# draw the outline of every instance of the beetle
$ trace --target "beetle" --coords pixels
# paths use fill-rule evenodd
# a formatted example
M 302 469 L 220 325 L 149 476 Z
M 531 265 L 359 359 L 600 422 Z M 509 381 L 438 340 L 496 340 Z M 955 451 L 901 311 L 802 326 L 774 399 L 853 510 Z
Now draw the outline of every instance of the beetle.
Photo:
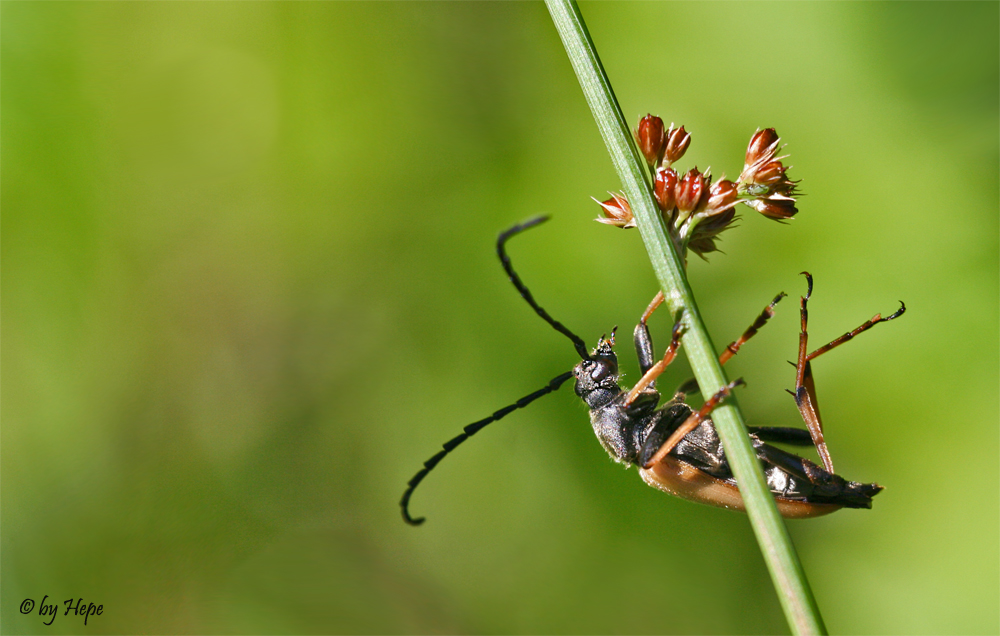
M 680 321 L 674 326 L 670 343 L 661 359 L 656 361 L 647 321 L 664 300 L 662 291 L 655 296 L 634 329 L 634 344 L 643 377 L 628 391 L 619 386 L 620 373 L 614 347 L 615 330 L 609 339 L 602 335 L 595 348 L 589 351 L 583 340 L 542 309 L 514 270 L 506 249 L 507 240 L 549 219 L 543 216 L 518 224 L 498 235 L 497 254 L 512 284 L 535 312 L 572 342 L 581 360 L 572 370 L 554 377 L 546 386 L 466 427 L 432 456 L 408 483 L 400 502 L 403 519 L 410 525 L 421 525 L 425 519 L 411 517 L 408 504 L 415 489 L 445 456 L 486 426 L 556 390 L 569 380 L 575 379 L 575 393 L 588 405 L 592 427 L 599 441 L 615 462 L 638 467 L 641 478 L 649 485 L 681 498 L 724 508 L 744 510 L 743 501 L 710 414 L 743 380 L 735 380 L 708 398 L 697 411 L 686 402 L 687 395 L 699 389 L 693 379 L 684 383 L 662 407 L 655 382 L 675 357 L 684 331 Z M 823 434 L 810 361 L 880 323 L 892 320 L 905 313 L 905 304 L 886 318 L 878 314 L 855 329 L 812 352 L 808 352 L 807 305 L 813 289 L 812 276 L 806 272 L 807 292 L 800 300 L 800 329 L 795 388 L 791 393 L 807 428 L 769 427 L 748 427 L 749 435 L 780 513 L 787 518 L 807 518 L 825 515 L 842 508 L 871 508 L 872 498 L 884 488 L 876 484 L 849 481 L 835 473 Z M 786 294 L 781 293 L 767 306 L 748 329 L 719 356 L 723 365 L 774 315 L 774 307 Z M 771 445 L 767 442 L 815 447 L 824 466 Z

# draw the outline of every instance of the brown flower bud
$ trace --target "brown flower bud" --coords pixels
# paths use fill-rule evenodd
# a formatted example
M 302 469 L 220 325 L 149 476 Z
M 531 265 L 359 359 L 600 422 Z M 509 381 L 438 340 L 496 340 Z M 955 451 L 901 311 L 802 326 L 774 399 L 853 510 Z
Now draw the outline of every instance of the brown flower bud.
M 676 171 L 671 168 L 661 168 L 657 170 L 654 182 L 654 194 L 661 211 L 665 213 L 670 213 L 676 205 L 675 195 L 675 190 L 678 180 Z
M 603 202 L 593 199 L 602 207 L 602 211 L 606 218 L 600 218 L 594 219 L 599 222 L 622 228 L 637 227 L 629 203 L 622 193 L 610 193 L 613 197 Z
M 746 164 L 738 179 L 740 194 L 746 197 L 752 197 L 762 201 L 792 199 L 796 194 L 796 182 L 789 179 L 786 174 L 787 167 L 780 161 L 786 157 L 777 157 L 779 139 L 774 129 L 765 129 L 756 133 L 749 144 L 746 156 Z M 771 216 L 771 214 L 787 214 L 789 206 L 794 210 L 794 204 L 782 203 L 776 204 L 777 208 L 761 202 L 760 206 L 753 205 L 759 211 L 763 209 L 770 210 L 765 215 L 774 218 L 789 218 L 778 216 Z
M 676 186 L 675 191 L 676 206 L 683 212 L 689 213 L 697 209 L 708 191 L 704 177 L 696 168 L 692 168 L 681 180 Z
M 754 175 L 753 181 L 758 184 L 771 186 L 785 179 L 785 171 L 786 169 L 780 161 L 773 160 L 761 166 Z
M 666 142 L 663 122 L 661 118 L 648 114 L 640 120 L 636 134 L 636 138 L 640 149 L 650 166 L 658 164 L 662 158 Z
M 780 140 L 774 128 L 768 128 L 755 133 L 748 146 L 745 162 L 747 166 L 753 165 L 765 157 L 768 162 L 777 153 L 777 145 Z
M 707 216 L 717 215 L 733 208 L 739 200 L 737 185 L 731 181 L 724 179 L 713 184 L 710 190 L 708 201 L 704 214 Z
M 748 204 L 766 217 L 775 220 L 786 220 L 792 218 L 797 212 L 794 199 L 777 196 L 773 196 L 770 198 L 748 202 Z
M 666 144 L 664 152 L 664 160 L 668 165 L 673 163 L 680 159 L 686 151 L 690 143 L 690 134 L 686 132 L 683 126 L 678 129 L 674 129 L 672 124 L 666 135 Z

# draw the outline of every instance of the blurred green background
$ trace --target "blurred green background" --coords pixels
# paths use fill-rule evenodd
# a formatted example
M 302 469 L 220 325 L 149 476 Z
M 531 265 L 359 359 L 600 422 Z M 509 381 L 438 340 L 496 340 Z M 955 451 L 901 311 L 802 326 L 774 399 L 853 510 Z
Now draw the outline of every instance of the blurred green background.
M 2 628 L 4 633 L 783 633 L 787 628 L 745 516 L 672 499 L 610 462 L 592 435 L 585 410 L 568 387 L 487 430 L 444 462 L 413 497 L 413 512 L 429 519 L 419 530 L 401 523 L 397 501 L 408 478 L 459 428 L 544 385 L 576 362 L 572 346 L 538 319 L 509 286 L 492 252 L 496 232 L 533 214 L 551 213 L 555 220 L 511 244 L 514 262 L 542 305 L 590 342 L 617 324 L 629 332 L 657 287 L 637 234 L 595 224 L 596 198 L 620 186 L 544 6 L 534 3 L 36 3 L 2 2 L 2 498 Z M 805 193 L 797 219 L 783 227 L 748 210 L 708 265 L 693 257 L 689 275 L 718 347 L 736 337 L 778 290 L 791 294 L 769 326 L 731 364 L 730 374 L 748 379 L 740 400 L 750 424 L 799 425 L 790 387 L 804 268 L 817 279 L 810 324 L 813 342 L 827 341 L 905 299 L 910 312 L 815 363 L 829 446 L 842 475 L 887 486 L 873 508 L 789 525 L 828 625 L 834 633 L 997 633 L 1000 628 L 998 341 L 998 22 L 997 3 L 584 3 L 583 11 L 626 115 L 633 123 L 648 111 L 688 127 L 694 140 L 681 165 L 738 175 L 747 141 L 758 127 L 777 127 Z M 105 613 L 88 621 L 60 614 L 49 628 L 18 604 L 44 597 L 102 603 Z M 658 347 L 665 346 L 671 320 L 659 314 L 652 323 Z M 661 384 L 668 388 L 689 376 L 681 359 Z M 631 382 L 638 374 L 625 337 L 619 349 Z

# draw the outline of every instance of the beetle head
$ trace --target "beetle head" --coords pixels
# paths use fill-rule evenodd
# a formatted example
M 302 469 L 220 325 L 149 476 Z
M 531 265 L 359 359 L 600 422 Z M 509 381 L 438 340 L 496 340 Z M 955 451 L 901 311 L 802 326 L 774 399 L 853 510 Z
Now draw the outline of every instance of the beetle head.
M 576 379 L 575 391 L 592 409 L 611 399 L 621 391 L 618 382 L 619 376 L 617 356 L 613 350 L 614 342 L 614 330 L 609 338 L 602 337 L 588 359 L 582 361 L 574 367 L 573 374 Z

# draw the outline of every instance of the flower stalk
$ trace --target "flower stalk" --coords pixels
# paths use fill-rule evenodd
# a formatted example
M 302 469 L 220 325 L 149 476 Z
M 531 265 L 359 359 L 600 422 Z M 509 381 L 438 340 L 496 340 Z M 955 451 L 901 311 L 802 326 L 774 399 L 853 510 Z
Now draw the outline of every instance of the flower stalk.
M 668 235 L 663 216 L 646 175 L 645 163 L 651 170 L 656 166 L 637 147 L 631 131 L 626 123 L 575 0 L 546 0 L 546 4 L 622 182 L 625 202 L 640 232 L 670 311 L 686 328 L 682 343 L 703 394 L 711 395 L 728 383 L 686 278 L 683 253 Z M 824 634 L 825 627 L 790 538 L 766 483 L 735 400 L 731 400 L 714 411 L 712 417 L 739 485 L 750 520 L 792 632 L 796 634 Z M 667 149 L 658 147 L 655 139 L 647 148 L 655 161 Z M 770 160 L 760 166 L 762 175 L 772 176 L 764 166 L 776 158 L 772 155 Z M 753 182 L 760 192 L 766 192 L 769 186 Z M 779 212 L 784 204 L 774 203 Z M 712 193 L 707 191 L 707 201 L 711 201 Z M 720 191 L 717 196 L 732 196 Z

